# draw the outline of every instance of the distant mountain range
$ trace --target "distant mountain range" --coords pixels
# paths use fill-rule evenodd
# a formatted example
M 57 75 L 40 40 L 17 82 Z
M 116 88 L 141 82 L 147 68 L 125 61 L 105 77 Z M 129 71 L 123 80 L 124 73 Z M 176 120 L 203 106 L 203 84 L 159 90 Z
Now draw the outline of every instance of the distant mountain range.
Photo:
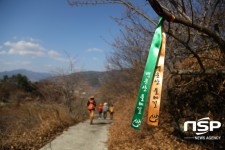
M 0 79 L 4 79 L 3 78 L 6 74 L 9 77 L 19 74 L 24 75 L 31 81 L 33 82 L 42 80 L 47 79 L 53 79 L 54 76 L 53 75 L 49 73 L 45 73 L 35 72 L 24 69 L 19 69 L 17 70 L 16 70 L 0 72 Z M 82 72 L 78 72 L 68 75 L 71 77 L 75 75 L 76 76 L 84 80 L 90 85 L 95 87 L 99 87 L 101 84 L 102 79 L 105 77 L 106 73 L 107 72 L 90 71 L 86 71 Z M 60 76 L 55 76 L 56 78 L 60 78 Z
M 20 69 L 16 70 L 8 71 L 0 72 L 0 79 L 1 79 L 6 75 L 10 77 L 14 75 L 15 75 L 19 74 L 24 75 L 31 81 L 37 81 L 45 79 L 52 77 L 53 76 L 49 73 L 45 73 L 35 72 L 24 69 Z

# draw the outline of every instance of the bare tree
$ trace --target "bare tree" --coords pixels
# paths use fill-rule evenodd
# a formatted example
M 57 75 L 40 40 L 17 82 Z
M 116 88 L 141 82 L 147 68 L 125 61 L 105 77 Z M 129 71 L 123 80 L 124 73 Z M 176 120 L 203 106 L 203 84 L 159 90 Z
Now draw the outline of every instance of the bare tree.
M 72 73 L 74 73 L 75 60 L 67 53 L 66 54 L 67 58 L 68 68 L 60 69 L 57 72 L 57 78 L 55 78 L 55 83 L 61 87 L 60 91 L 59 91 L 63 96 L 66 104 L 69 109 L 70 112 L 72 112 L 72 104 L 71 106 L 73 99 L 74 101 L 74 92 L 76 84 L 77 84 L 75 79 L 71 78 L 70 75 Z
M 225 52 L 225 41 L 223 37 L 224 36 L 224 32 L 223 31 L 219 31 L 219 25 L 223 26 L 224 22 L 224 17 L 222 17 L 224 13 L 224 9 L 223 9 L 225 5 L 223 0 L 210 1 L 199 0 L 201 1 L 193 0 L 186 1 L 180 0 L 177 1 L 173 0 L 169 0 L 169 3 L 163 0 L 161 5 L 155 0 L 148 0 L 148 1 L 159 16 L 163 17 L 169 21 L 170 21 L 184 25 L 185 27 L 192 28 L 203 34 L 204 34 L 211 38 L 218 44 L 221 49 L 221 51 Z M 188 44 L 188 43 L 190 39 L 190 32 L 188 32 L 188 38 L 185 43 Z M 222 20 L 217 20 L 217 19 L 221 19 Z M 165 5 L 162 4 L 164 3 Z
M 136 26 L 143 27 L 143 20 L 149 24 L 148 28 L 145 28 L 146 32 L 151 31 L 151 27 L 156 25 L 153 16 L 150 16 L 146 9 L 152 9 L 146 4 L 150 4 L 155 11 L 158 15 L 165 18 L 168 22 L 165 26 L 167 34 L 171 36 L 173 40 L 170 40 L 171 46 L 168 48 L 171 53 L 170 59 L 172 57 L 173 61 L 170 65 L 170 69 L 173 74 L 192 74 L 208 73 L 206 74 L 224 73 L 224 70 L 221 70 L 221 68 L 213 68 L 215 69 L 206 68 L 204 63 L 209 60 L 223 63 L 225 50 L 224 47 L 225 40 L 224 37 L 224 0 L 210 1 L 212 0 L 207 1 L 201 0 L 200 1 L 194 0 L 190 0 L 186 1 L 180 0 L 176 1 L 172 0 L 161 0 L 160 3 L 155 0 L 150 0 L 146 3 L 143 2 L 143 5 L 138 5 L 134 1 L 124 0 L 109 0 L 87 1 L 71 0 L 67 2 L 73 6 L 85 5 L 108 4 L 121 4 L 125 6 L 131 12 L 126 18 L 132 15 L 137 14 L 142 22 L 137 23 Z M 194 70 L 181 70 L 181 68 L 174 68 L 175 64 L 184 58 L 193 57 L 197 60 L 199 67 Z M 219 54 L 212 59 L 211 53 L 208 53 L 208 55 L 203 57 L 202 54 L 206 51 L 211 51 L 215 52 Z

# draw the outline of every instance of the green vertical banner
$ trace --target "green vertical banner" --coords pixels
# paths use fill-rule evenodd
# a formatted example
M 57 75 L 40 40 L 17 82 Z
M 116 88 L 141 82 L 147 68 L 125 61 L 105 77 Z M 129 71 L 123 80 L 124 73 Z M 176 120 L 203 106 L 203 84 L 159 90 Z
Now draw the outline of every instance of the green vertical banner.
M 140 130 L 140 128 L 143 116 L 144 110 L 148 96 L 149 92 L 152 82 L 154 75 L 155 70 L 157 61 L 159 56 L 159 52 L 161 47 L 162 39 L 162 30 L 163 18 L 160 18 L 159 22 L 158 23 L 157 28 L 154 34 L 150 48 L 149 53 L 146 64 L 142 79 L 142 81 L 140 87 L 136 104 L 135 110 L 132 121 L 131 126 L 132 127 L 137 130 Z

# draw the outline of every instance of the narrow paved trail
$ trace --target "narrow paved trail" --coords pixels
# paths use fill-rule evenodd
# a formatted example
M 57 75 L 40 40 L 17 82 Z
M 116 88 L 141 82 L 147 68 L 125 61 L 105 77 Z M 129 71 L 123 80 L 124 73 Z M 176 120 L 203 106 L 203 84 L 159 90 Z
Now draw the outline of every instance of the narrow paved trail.
M 106 143 L 108 139 L 108 129 L 112 121 L 108 119 L 104 120 L 105 119 L 94 119 L 94 124 L 92 125 L 89 124 L 89 120 L 82 122 L 71 127 L 66 131 L 65 131 L 59 136 L 51 142 L 39 150 L 107 150 L 108 148 L 107 143 Z

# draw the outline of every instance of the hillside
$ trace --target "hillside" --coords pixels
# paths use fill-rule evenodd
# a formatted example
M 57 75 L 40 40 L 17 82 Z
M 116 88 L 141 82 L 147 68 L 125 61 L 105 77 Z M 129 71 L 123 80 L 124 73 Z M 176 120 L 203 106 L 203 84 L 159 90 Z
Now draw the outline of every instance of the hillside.
M 18 69 L 16 70 L 8 71 L 0 72 L 0 79 L 4 79 L 3 78 L 6 74 L 8 77 L 12 77 L 11 76 L 19 74 L 24 75 L 31 81 L 37 81 L 49 78 L 52 76 L 50 73 L 46 73 L 34 72 L 29 70 L 23 69 Z
M 74 75 L 80 77 L 81 79 L 86 81 L 90 86 L 95 87 L 100 87 L 102 85 L 102 81 L 105 76 L 106 76 L 107 72 L 90 71 L 89 71 L 84 71 L 86 72 L 78 72 L 70 75 L 72 76 Z

